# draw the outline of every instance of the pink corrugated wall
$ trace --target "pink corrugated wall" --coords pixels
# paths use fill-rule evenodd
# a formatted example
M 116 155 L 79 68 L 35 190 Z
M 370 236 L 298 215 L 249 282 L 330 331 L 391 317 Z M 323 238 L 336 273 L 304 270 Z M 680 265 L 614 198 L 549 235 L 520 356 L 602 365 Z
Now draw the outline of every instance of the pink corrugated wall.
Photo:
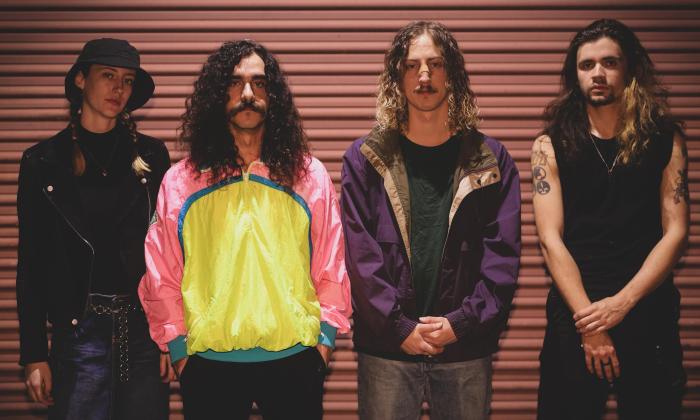
M 17 364 L 18 341 L 14 291 L 17 235 L 15 200 L 18 160 L 23 149 L 65 127 L 67 114 L 62 79 L 86 40 L 102 36 L 125 37 L 141 50 L 144 66 L 156 77 L 156 96 L 138 115 L 141 130 L 166 141 L 174 161 L 184 155 L 175 142 L 178 119 L 193 81 L 207 55 L 226 40 L 248 37 L 265 43 L 279 57 L 288 76 L 316 155 L 325 163 L 335 181 L 339 179 L 341 155 L 351 140 L 366 133 L 373 124 L 374 94 L 384 52 L 398 27 L 414 19 L 440 20 L 451 29 L 462 46 L 482 112 L 484 131 L 504 142 L 520 167 L 523 185 L 523 264 L 510 325 L 495 361 L 493 419 L 534 418 L 538 380 L 538 357 L 545 323 L 543 305 L 549 281 L 545 276 L 533 225 L 528 149 L 541 126 L 540 116 L 543 106 L 556 94 L 563 53 L 573 33 L 595 19 L 605 17 L 619 18 L 633 28 L 648 48 L 671 93 L 671 103 L 676 114 L 686 120 L 689 137 L 691 196 L 693 203 L 690 248 L 676 270 L 683 303 L 681 325 L 689 383 L 684 418 L 700 418 L 700 208 L 697 204 L 700 186 L 700 1 L 489 1 L 484 0 L 396 1 L 259 0 L 255 2 L 159 0 L 143 1 L 41 0 L 6 0 L 0 3 L 0 418 L 40 418 L 42 410 L 26 400 L 21 370 Z M 326 387 L 326 419 L 356 418 L 356 363 L 350 338 L 340 338 Z M 177 384 L 172 386 L 172 418 L 182 416 Z

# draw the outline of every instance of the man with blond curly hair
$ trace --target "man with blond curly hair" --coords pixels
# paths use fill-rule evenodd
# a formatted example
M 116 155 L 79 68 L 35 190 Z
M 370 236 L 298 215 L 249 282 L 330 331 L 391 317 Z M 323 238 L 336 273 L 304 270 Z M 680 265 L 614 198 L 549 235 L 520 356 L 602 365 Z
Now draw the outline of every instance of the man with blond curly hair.
M 458 43 L 443 25 L 433 22 L 414 22 L 399 30 L 385 58 L 385 68 L 380 78 L 376 127 L 366 136 L 355 141 L 344 156 L 342 179 L 342 214 L 346 240 L 346 263 L 352 286 L 354 310 L 354 343 L 359 355 L 359 410 L 361 419 L 419 418 L 423 400 L 428 400 L 433 419 L 485 419 L 488 415 L 491 390 L 491 354 L 497 350 L 498 338 L 505 326 L 517 278 L 520 252 L 520 199 L 518 170 L 502 144 L 478 131 L 478 111 Z

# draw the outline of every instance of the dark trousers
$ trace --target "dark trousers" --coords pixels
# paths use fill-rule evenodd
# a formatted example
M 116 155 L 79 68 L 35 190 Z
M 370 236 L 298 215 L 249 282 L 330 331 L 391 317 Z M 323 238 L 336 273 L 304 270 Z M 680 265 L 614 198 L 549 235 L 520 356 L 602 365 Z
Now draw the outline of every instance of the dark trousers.
M 180 378 L 184 413 L 186 420 L 233 419 L 247 420 L 251 412 L 253 402 L 255 402 L 265 420 L 286 419 L 322 419 L 323 385 L 326 367 L 322 358 L 315 348 L 309 349 L 286 358 L 266 362 L 244 363 L 214 361 L 194 355 L 189 358 Z
M 609 332 L 614 343 L 621 368 L 621 376 L 611 384 L 587 371 L 579 334 L 576 332 L 571 313 L 561 297 L 549 295 L 547 306 L 548 325 L 540 358 L 540 383 L 538 403 L 538 420 L 597 420 L 603 417 L 609 393 L 614 392 L 617 397 L 619 419 L 661 419 L 668 420 L 679 419 L 685 380 L 682 364 L 682 351 L 678 332 L 677 311 L 674 304 L 665 305 L 647 313 L 645 308 L 629 314 L 623 322 Z
M 169 413 L 169 385 L 161 382 L 159 370 L 160 351 L 150 338 L 143 310 L 139 307 L 128 313 L 128 382 L 119 381 L 123 371 L 123 357 L 120 364 L 118 345 L 112 340 L 119 334 L 114 315 L 91 313 L 75 327 L 53 330 L 50 364 L 52 372 L 54 405 L 49 408 L 49 420 L 120 420 L 166 420 Z

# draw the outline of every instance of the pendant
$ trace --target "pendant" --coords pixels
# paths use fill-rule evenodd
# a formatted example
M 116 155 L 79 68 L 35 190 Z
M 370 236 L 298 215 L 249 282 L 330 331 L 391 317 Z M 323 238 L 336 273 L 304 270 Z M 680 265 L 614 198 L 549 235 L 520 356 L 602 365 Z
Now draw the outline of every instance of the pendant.
M 106 169 L 102 169 L 101 174 L 104 178 L 105 177 L 108 175 L 108 171 Z

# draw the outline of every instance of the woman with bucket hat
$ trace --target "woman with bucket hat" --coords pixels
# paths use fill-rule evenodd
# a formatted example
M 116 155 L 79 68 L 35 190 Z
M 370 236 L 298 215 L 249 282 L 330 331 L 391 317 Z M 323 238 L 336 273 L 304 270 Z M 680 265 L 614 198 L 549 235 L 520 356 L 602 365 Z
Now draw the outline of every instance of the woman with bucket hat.
M 20 364 L 25 367 L 27 389 L 32 400 L 49 405 L 49 419 L 164 419 L 168 417 L 168 382 L 172 375 L 169 358 L 161 353 L 148 334 L 147 323 L 135 290 L 145 270 L 143 246 L 161 180 L 170 163 L 168 152 L 162 142 L 137 132 L 130 112 L 143 106 L 154 93 L 154 81 L 141 67 L 138 51 L 126 41 L 106 38 L 88 41 L 65 79 L 65 93 L 70 105 L 70 123 L 66 129 L 26 150 L 21 159 L 17 200 L 19 227 L 17 297 L 20 326 Z M 50 352 L 47 337 L 47 320 L 53 325 Z

